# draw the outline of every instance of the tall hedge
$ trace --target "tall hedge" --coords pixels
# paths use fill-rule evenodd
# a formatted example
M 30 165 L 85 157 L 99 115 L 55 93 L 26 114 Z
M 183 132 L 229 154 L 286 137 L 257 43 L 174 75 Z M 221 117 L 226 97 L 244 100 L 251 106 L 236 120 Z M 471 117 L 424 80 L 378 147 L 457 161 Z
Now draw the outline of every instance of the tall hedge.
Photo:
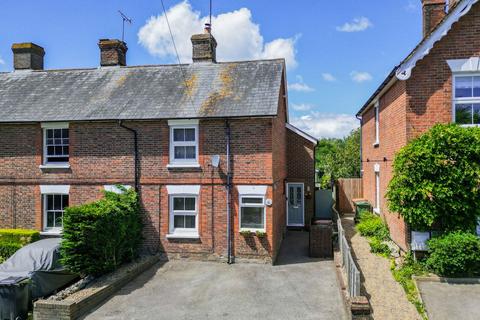
M 444 125 L 438 124 L 400 150 L 395 158 L 393 166 L 393 177 L 388 188 L 387 195 L 390 211 L 399 213 L 410 226 L 416 230 L 428 230 L 433 227 L 442 231 L 462 230 L 472 232 L 475 228 L 480 212 L 479 198 L 480 194 L 480 127 L 461 127 L 454 124 Z
M 39 240 L 40 238 L 40 232 L 36 230 L 22 229 L 0 229 L 0 242 L 18 243 L 23 246 Z
M 119 186 L 124 192 L 120 194 L 106 191 L 103 199 L 92 203 L 74 207 L 70 207 L 65 210 L 63 221 L 63 239 L 61 247 L 62 263 L 71 271 L 84 275 L 92 275 L 97 276 L 115 270 L 118 266 L 135 258 L 142 240 L 142 228 L 140 207 L 137 200 L 137 194 L 132 190 L 127 190 Z

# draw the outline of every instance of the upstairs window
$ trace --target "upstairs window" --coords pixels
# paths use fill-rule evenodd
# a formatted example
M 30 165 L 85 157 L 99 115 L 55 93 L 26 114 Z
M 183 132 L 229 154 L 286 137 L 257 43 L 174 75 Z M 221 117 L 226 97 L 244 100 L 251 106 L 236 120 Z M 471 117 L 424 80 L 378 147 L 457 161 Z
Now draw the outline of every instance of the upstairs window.
M 170 165 L 186 165 L 184 166 L 193 165 L 198 165 L 198 122 L 195 124 L 170 124 Z
M 69 160 L 69 131 L 68 124 L 61 123 L 57 124 L 42 124 L 43 130 L 43 149 L 44 159 L 43 161 L 44 165 L 49 165 L 68 164 Z
M 376 102 L 374 107 L 375 125 L 375 140 L 374 145 L 377 146 L 379 145 L 379 109 L 380 107 L 379 102 Z
M 471 75 L 467 76 L 463 75 L 461 76 L 454 76 L 454 83 L 453 106 L 454 122 L 463 125 L 480 125 L 480 75 Z

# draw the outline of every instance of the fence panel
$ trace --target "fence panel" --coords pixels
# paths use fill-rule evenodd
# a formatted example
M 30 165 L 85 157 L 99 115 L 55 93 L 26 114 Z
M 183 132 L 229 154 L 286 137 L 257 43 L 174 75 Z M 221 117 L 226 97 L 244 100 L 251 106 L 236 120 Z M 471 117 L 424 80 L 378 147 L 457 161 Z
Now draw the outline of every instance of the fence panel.
M 339 179 L 336 183 L 336 188 L 335 192 L 336 200 L 336 204 L 338 212 L 343 213 L 349 213 L 354 212 L 353 199 L 360 198 L 363 198 L 362 178 L 350 178 L 348 179 Z
M 342 259 L 341 260 L 342 266 L 346 274 L 347 278 L 347 284 L 349 293 L 351 297 L 360 296 L 360 285 L 361 287 L 360 278 L 360 272 L 354 261 L 354 260 L 351 254 L 351 249 L 346 239 L 344 230 L 341 223 L 341 219 L 338 219 L 337 222 L 338 232 L 339 246 Z

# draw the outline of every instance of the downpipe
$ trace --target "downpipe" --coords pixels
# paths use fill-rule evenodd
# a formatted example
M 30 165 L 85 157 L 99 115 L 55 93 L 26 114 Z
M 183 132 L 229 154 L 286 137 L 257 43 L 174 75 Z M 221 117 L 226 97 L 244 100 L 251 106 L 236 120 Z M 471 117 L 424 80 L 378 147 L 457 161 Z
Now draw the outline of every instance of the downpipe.
M 122 120 L 119 120 L 118 125 L 119 123 L 119 126 L 133 133 L 134 143 L 134 178 L 135 190 L 138 195 L 139 193 L 139 182 L 140 170 L 138 146 L 138 133 L 136 130 L 126 126 L 122 123 Z
M 227 181 L 226 185 L 227 211 L 227 264 L 234 264 L 234 258 L 232 252 L 232 232 L 231 228 L 232 224 L 231 213 L 231 174 L 230 155 L 231 133 L 230 124 L 227 118 L 225 122 L 226 146 L 226 160 L 227 164 L 226 165 Z

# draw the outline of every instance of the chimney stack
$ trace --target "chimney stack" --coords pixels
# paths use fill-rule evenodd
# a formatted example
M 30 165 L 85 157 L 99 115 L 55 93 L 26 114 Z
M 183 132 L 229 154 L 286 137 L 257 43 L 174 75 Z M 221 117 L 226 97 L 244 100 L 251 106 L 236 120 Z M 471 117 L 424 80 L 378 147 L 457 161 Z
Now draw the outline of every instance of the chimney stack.
M 211 26 L 208 22 L 205 25 L 204 34 L 199 34 L 193 35 L 191 38 L 193 50 L 193 54 L 192 56 L 193 62 L 209 62 L 216 63 L 216 51 L 217 43 L 215 39 L 211 33 Z
M 446 0 L 422 0 L 423 10 L 423 35 L 424 37 L 428 36 L 439 23 L 445 17 L 446 13 Z
M 449 0 L 448 4 L 449 10 L 449 11 L 457 5 L 461 0 Z
M 44 58 L 45 52 L 43 48 L 33 43 L 16 43 L 12 45 L 13 56 L 14 58 L 14 70 L 43 70 L 44 66 Z
M 126 66 L 126 53 L 128 48 L 125 42 L 115 39 L 100 39 L 98 45 L 100 49 L 100 66 Z

